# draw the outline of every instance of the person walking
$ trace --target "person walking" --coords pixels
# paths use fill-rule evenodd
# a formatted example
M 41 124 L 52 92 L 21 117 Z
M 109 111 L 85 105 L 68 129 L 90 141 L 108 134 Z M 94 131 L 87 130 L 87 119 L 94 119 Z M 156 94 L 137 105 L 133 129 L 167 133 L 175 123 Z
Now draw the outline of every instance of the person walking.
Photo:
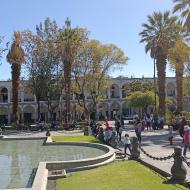
M 141 142 L 141 133 L 143 129 L 143 126 L 141 121 L 139 120 L 138 119 L 137 124 L 135 127 L 135 130 L 137 138 L 139 142 L 140 145 Z
M 120 120 L 117 118 L 115 122 L 115 127 L 117 134 L 117 138 L 119 135 L 119 130 L 121 126 Z
M 151 131 L 151 119 L 149 114 L 147 114 L 146 119 L 145 118 L 146 122 L 147 132 L 149 128 Z
M 168 140 L 171 146 L 173 143 L 173 135 L 174 137 L 173 132 L 173 127 L 171 126 L 169 126 L 168 139 Z
M 186 158 L 186 153 L 188 147 L 190 151 L 190 129 L 188 125 L 185 125 L 184 127 L 183 140 L 184 144 L 183 157 L 184 155 Z
M 131 142 L 129 136 L 129 134 L 125 134 L 124 141 L 124 153 L 126 156 L 126 152 L 128 148 L 131 154 Z
M 119 128 L 119 141 L 121 141 L 122 133 L 123 130 L 121 125 Z

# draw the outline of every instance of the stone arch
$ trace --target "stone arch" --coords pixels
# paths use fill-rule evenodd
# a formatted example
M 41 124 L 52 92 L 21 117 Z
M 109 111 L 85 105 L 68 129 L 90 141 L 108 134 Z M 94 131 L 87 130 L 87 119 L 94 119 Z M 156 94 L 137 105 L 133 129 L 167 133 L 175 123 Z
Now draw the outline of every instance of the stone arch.
M 168 84 L 167 82 L 166 91 L 167 96 L 169 96 L 174 97 L 176 93 L 175 92 L 175 84 L 171 82 L 169 82 Z
M 7 106 L 1 106 L 0 109 L 0 124 L 8 124 L 8 118 L 9 110 Z
M 122 115 L 125 116 L 130 116 L 131 114 L 131 109 L 128 104 L 129 103 L 125 102 L 122 104 Z
M 7 103 L 8 101 L 8 89 L 5 87 L 0 87 L 0 103 Z
M 24 102 L 30 102 L 34 101 L 34 96 L 31 92 L 31 91 L 26 88 L 24 90 L 24 95 L 23 93 L 24 98 Z
M 23 108 L 23 121 L 27 123 L 34 123 L 35 119 L 36 119 L 35 116 L 35 106 L 31 105 L 25 105 Z
M 115 84 L 112 84 L 110 87 L 110 97 L 113 98 L 120 98 L 119 95 L 120 97 L 119 90 L 120 92 L 119 85 Z
M 105 102 L 101 103 L 99 103 L 98 108 L 99 119 L 102 120 L 106 119 L 104 118 L 109 118 L 109 104 Z
M 43 103 L 44 104 L 40 104 L 40 120 L 43 121 L 47 121 L 48 117 L 48 108 L 47 104 Z
M 110 107 L 111 115 L 111 119 L 112 119 L 117 116 L 121 116 L 121 105 L 117 102 L 113 102 Z

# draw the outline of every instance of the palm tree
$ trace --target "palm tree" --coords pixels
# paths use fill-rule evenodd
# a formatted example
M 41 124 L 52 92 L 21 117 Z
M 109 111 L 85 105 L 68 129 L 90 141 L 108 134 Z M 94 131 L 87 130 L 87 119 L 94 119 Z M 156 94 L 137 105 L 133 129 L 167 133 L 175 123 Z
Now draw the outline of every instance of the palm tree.
M 186 30 L 190 32 L 190 0 L 173 0 L 174 4 L 175 2 L 176 4 L 173 9 L 173 13 L 180 11 L 181 13 L 181 18 L 184 19 L 185 19 L 184 22 L 184 26 L 188 29 Z
M 150 16 L 149 14 L 148 19 L 148 24 L 145 23 L 141 26 L 143 26 L 143 31 L 139 34 L 141 38 L 140 42 L 145 42 L 146 44 L 145 49 L 146 53 L 150 52 L 151 57 L 155 59 L 156 61 L 157 72 L 158 78 L 158 84 L 159 106 L 159 114 L 161 115 L 165 115 L 165 79 L 166 75 L 165 71 L 166 67 L 168 50 L 171 47 L 175 40 L 176 36 L 177 27 L 176 23 L 177 17 L 173 16 L 170 16 L 170 13 L 171 12 L 167 11 L 163 13 L 159 12 L 155 12 Z
M 177 93 L 177 110 L 179 113 L 183 111 L 183 78 L 184 68 L 184 64 L 188 62 L 189 58 L 190 51 L 190 47 L 186 44 L 185 44 L 181 38 L 176 41 L 174 46 L 170 49 L 169 48 L 168 55 L 168 60 L 169 60 L 171 64 L 171 68 L 175 70 L 176 75 Z
M 67 128 L 68 126 L 68 122 L 70 122 L 71 118 L 71 74 L 73 66 L 74 63 L 77 55 L 77 52 L 78 50 L 87 39 L 88 32 L 84 29 L 80 28 L 76 28 L 72 29 L 71 26 L 71 22 L 68 17 L 66 21 L 65 20 L 66 28 L 62 31 L 60 32 L 59 37 L 59 43 L 61 51 L 61 59 L 63 63 L 64 73 L 64 77 L 66 101 L 66 105 L 65 122 Z
M 7 61 L 11 64 L 12 74 L 12 87 L 13 105 L 13 115 L 12 119 L 14 123 L 17 123 L 18 121 L 18 95 L 19 81 L 21 69 L 21 64 L 24 63 L 25 59 L 24 58 L 24 51 L 21 46 L 21 33 L 15 31 L 14 34 L 14 39 L 10 49 L 7 55 Z

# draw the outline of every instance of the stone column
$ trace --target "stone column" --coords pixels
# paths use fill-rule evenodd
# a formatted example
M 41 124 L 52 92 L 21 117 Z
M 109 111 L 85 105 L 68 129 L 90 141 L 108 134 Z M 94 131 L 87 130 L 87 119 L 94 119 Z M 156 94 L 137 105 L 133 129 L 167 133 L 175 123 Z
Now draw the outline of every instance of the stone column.
M 37 102 L 36 96 L 34 94 L 34 102 Z
M 132 143 L 131 144 L 132 146 L 130 159 L 132 159 L 136 160 L 140 158 L 140 153 L 138 141 L 137 137 L 132 137 Z
M 24 89 L 22 87 L 21 92 L 21 102 L 24 102 Z
M 123 87 L 119 86 L 119 97 L 121 100 L 122 96 L 122 88 Z
M 7 108 L 8 110 L 8 114 L 7 112 L 8 119 L 7 117 L 8 121 L 8 124 L 11 124 L 11 116 L 12 112 L 11 108 L 11 104 L 8 104 Z
M 183 164 L 182 155 L 182 148 L 180 147 L 175 147 L 174 150 L 175 155 L 174 156 L 174 163 L 171 169 L 171 172 L 172 176 L 171 181 L 180 182 L 178 183 L 183 182 L 184 182 L 186 178 L 187 171 Z
M 23 107 L 21 107 L 21 123 L 25 122 L 24 121 L 24 114 Z
M 8 103 L 11 103 L 11 93 L 10 95 L 11 89 L 8 89 Z
M 107 90 L 108 98 L 109 100 L 110 98 L 110 88 L 109 86 Z
M 34 119 L 35 123 L 37 120 L 37 106 L 35 106 Z

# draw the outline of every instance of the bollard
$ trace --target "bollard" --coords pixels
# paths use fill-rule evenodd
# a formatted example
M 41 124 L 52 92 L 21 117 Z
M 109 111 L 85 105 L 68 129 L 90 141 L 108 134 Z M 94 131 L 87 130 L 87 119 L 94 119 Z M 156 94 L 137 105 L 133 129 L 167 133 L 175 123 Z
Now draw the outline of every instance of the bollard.
M 131 138 L 132 142 L 131 144 L 132 146 L 130 159 L 135 159 L 135 160 L 139 159 L 140 155 L 139 145 L 137 137 L 133 137 Z
M 51 136 L 50 131 L 50 129 L 47 129 L 46 136 L 48 136 L 46 137 Z
M 102 142 L 104 142 L 104 133 L 103 128 L 100 128 L 99 134 L 98 135 L 98 139 Z
M 172 167 L 171 168 L 171 175 L 172 173 L 171 181 L 178 182 L 184 182 L 186 178 L 187 171 L 183 164 L 182 155 L 182 148 L 180 147 L 175 147 L 174 150 L 174 163 Z
M 89 134 L 88 126 L 85 126 L 84 129 L 84 135 L 86 136 L 90 135 Z
M 111 138 L 109 141 L 110 146 L 114 148 L 115 148 L 117 147 L 117 143 L 116 139 L 117 141 L 116 133 L 114 131 Z

